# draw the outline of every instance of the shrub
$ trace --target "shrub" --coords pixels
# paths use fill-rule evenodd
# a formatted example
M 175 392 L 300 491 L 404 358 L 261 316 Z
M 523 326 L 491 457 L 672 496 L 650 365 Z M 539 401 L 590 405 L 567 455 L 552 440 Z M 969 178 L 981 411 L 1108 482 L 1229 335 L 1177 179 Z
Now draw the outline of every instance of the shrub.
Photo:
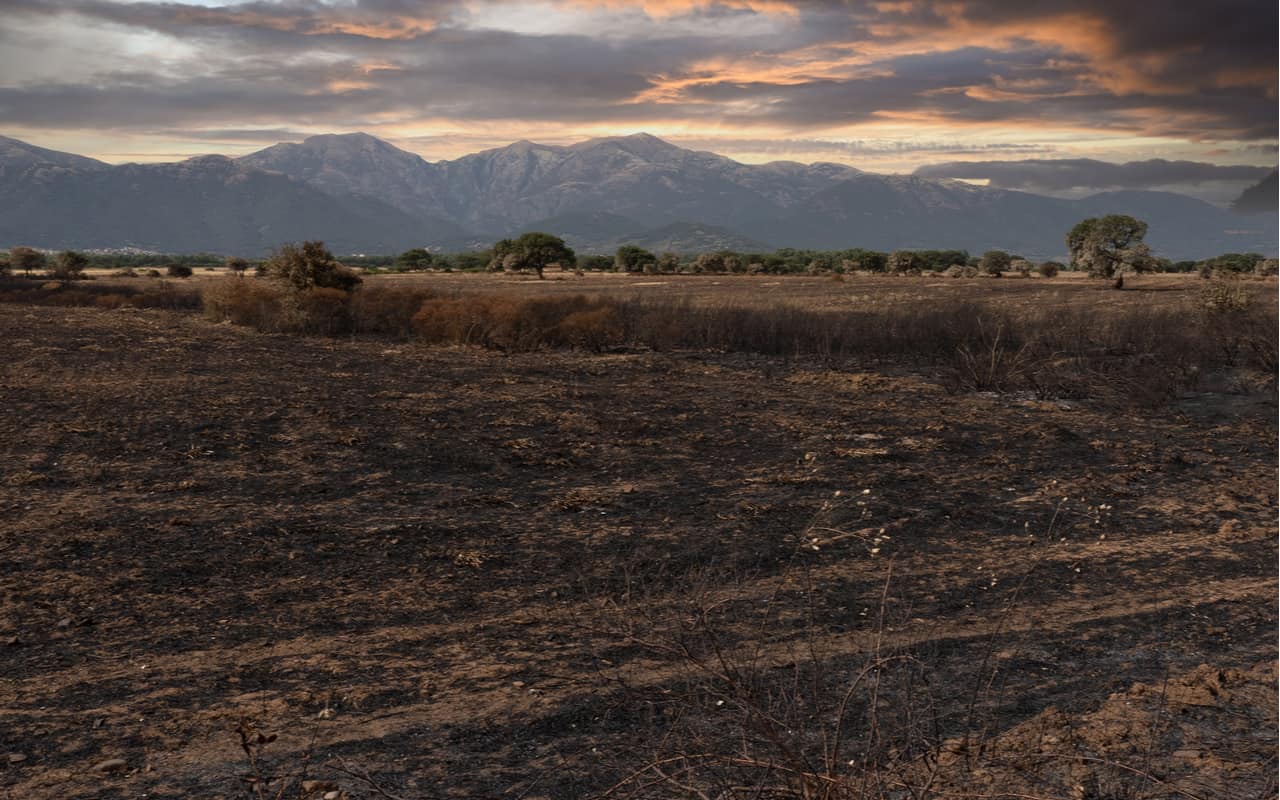
M 427 344 L 485 344 L 492 319 L 491 307 L 495 304 L 495 298 L 465 297 L 451 298 L 431 298 L 426 300 L 412 319 L 412 325 L 419 338 Z
M 434 260 L 432 254 L 424 248 L 415 248 L 404 252 L 396 257 L 394 264 L 397 269 L 409 271 L 420 271 L 428 269 L 432 266 Z
M 623 341 L 624 330 L 616 308 L 612 306 L 603 306 L 595 309 L 574 312 L 565 317 L 559 325 L 559 336 L 566 345 L 598 352 L 606 348 L 618 345 Z
M 649 272 L 656 268 L 657 258 L 652 252 L 633 245 L 623 245 L 616 250 L 615 257 L 615 268 L 622 272 Z
M 98 308 L 117 309 L 127 304 L 129 299 L 124 294 L 115 293 L 100 295 L 96 297 L 95 304 Z
M 1255 271 L 1259 263 L 1265 260 L 1261 254 L 1255 253 L 1227 253 L 1201 261 L 1198 266 L 1201 277 L 1208 278 L 1216 275 L 1250 273 Z
M 678 254 L 671 252 L 664 252 L 658 259 L 656 263 L 656 270 L 661 273 L 667 274 L 679 272 L 681 261 Z
M 166 273 L 169 277 L 182 278 L 187 278 L 192 276 L 193 272 L 192 268 L 188 266 L 180 264 L 169 264 L 166 269 Z
M 523 299 L 509 295 L 496 294 L 427 299 L 411 322 L 420 339 L 429 344 L 451 344 L 476 345 L 503 350 L 524 351 L 552 347 L 579 347 L 597 350 L 620 343 L 623 338 L 624 327 L 615 301 L 592 299 L 582 296 Z
M 351 293 L 335 288 L 317 286 L 298 293 L 293 299 L 297 305 L 295 311 L 297 315 L 291 322 L 293 327 L 303 332 L 329 336 L 350 332 L 352 320 L 351 313 Z
M 236 275 L 243 275 L 249 268 L 249 263 L 245 258 L 234 256 L 228 256 L 225 261 L 225 268 Z
M 216 322 L 228 321 L 238 325 L 250 326 L 262 331 L 272 332 L 284 330 L 283 306 L 283 293 L 278 287 L 264 283 L 227 278 L 209 284 L 202 292 L 204 313 L 207 318 Z
M 363 286 L 353 293 L 350 308 L 353 328 L 356 332 L 387 335 L 399 338 L 409 338 L 414 332 L 413 319 L 425 302 L 435 297 L 435 293 L 425 289 L 378 287 Z
M 320 241 L 307 241 L 300 245 L 290 244 L 282 245 L 265 264 L 266 274 L 297 291 L 304 291 L 314 288 L 330 288 L 349 291 L 361 283 L 359 276 L 339 263 Z
M 84 270 L 89 262 L 87 256 L 76 251 L 67 250 L 59 253 L 55 260 L 52 276 L 60 280 L 65 281 L 80 279 L 84 277 Z
M 919 269 L 921 262 L 915 252 L 902 250 L 904 251 L 896 251 L 888 255 L 885 267 L 890 273 L 904 273 L 914 269 Z
M 1248 310 L 1252 303 L 1252 296 L 1238 278 L 1229 273 L 1216 275 L 1202 287 L 1199 298 L 1199 308 L 1204 313 L 1210 315 L 1237 314 Z
M 1054 261 L 1045 261 L 1038 265 L 1037 271 L 1040 276 L 1046 278 L 1053 278 L 1057 276 L 1061 269 L 1062 265 Z

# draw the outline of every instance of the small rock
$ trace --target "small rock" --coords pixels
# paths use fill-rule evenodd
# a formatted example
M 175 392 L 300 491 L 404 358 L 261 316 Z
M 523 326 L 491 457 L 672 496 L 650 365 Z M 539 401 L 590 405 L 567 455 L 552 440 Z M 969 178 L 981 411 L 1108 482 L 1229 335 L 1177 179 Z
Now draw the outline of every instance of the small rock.
M 323 795 L 323 800 L 340 800 L 341 796 L 341 792 L 336 790 L 328 792 Z
M 10 636 L 3 639 L 3 644 L 6 646 L 17 646 L 21 643 L 18 636 Z
M 335 715 L 335 713 L 333 709 L 326 707 L 320 711 L 317 715 L 318 718 L 324 720 L 332 719 Z
M 57 627 L 61 629 L 69 628 L 73 621 L 69 618 L 65 618 L 57 622 Z
M 123 770 L 127 767 L 127 763 L 124 759 L 118 758 L 114 758 L 105 760 L 95 765 L 92 769 L 93 772 L 105 773 Z
M 7 760 L 9 764 L 18 764 L 26 761 L 27 757 L 25 754 L 19 753 L 12 753 L 7 756 Z
M 1201 752 L 1196 749 L 1181 749 L 1173 752 L 1173 758 L 1193 759 L 1192 760 L 1200 758 Z
M 512 686 L 516 688 L 522 688 L 526 685 L 524 681 L 512 681 Z

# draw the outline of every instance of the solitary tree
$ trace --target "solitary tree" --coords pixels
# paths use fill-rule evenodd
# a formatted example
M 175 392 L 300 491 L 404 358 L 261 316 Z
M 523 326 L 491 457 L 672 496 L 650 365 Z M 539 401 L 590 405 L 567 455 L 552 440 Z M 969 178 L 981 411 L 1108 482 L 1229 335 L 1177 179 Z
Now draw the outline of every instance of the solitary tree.
M 55 260 L 53 271 L 53 276 L 65 282 L 83 277 L 83 273 L 89 262 L 88 256 L 76 251 L 67 250 L 59 253 Z
M 1104 217 L 1084 219 L 1070 230 L 1066 240 L 1070 253 L 1072 267 L 1086 271 L 1092 277 L 1114 279 L 1114 289 L 1123 289 L 1124 272 L 1151 272 L 1157 266 L 1149 248 L 1142 240 L 1148 228 L 1146 223 L 1126 215 L 1109 215 Z
M 995 250 L 985 252 L 979 261 L 979 268 L 986 274 L 998 277 L 1009 268 L 1012 262 L 1012 257 L 1007 252 Z
M 415 248 L 402 253 L 396 257 L 395 262 L 396 267 L 407 270 L 424 270 L 430 268 L 434 261 L 433 256 L 430 252 L 423 248 Z
M 332 288 L 349 291 L 361 283 L 360 277 L 339 263 L 321 241 L 308 241 L 299 245 L 285 244 L 273 253 L 266 263 L 266 274 L 300 291 L 316 288 Z
M 226 268 L 238 276 L 243 276 L 250 266 L 248 261 L 242 257 L 234 256 L 228 256 L 225 261 Z
M 23 271 L 28 278 L 33 271 L 44 268 L 46 263 L 46 258 L 44 254 L 32 248 L 23 246 L 12 247 L 9 253 L 9 260 L 13 269 Z
M 651 271 L 657 263 L 657 257 L 651 252 L 634 245 L 623 245 L 617 249 L 615 256 L 615 267 L 618 271 L 627 272 L 634 272 Z
M 548 265 L 557 264 L 563 267 L 575 266 L 576 258 L 574 251 L 566 245 L 562 239 L 550 234 L 539 232 L 524 233 L 515 240 L 502 240 L 494 246 L 491 267 L 496 262 L 502 269 L 517 270 L 531 269 L 537 273 L 539 279 L 543 278 L 543 271 Z

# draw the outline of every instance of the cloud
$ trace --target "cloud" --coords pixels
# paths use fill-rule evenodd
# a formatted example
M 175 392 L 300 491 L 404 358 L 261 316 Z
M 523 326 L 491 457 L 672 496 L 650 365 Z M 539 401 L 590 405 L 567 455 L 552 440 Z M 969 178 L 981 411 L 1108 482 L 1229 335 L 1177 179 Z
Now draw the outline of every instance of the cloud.
M 1091 159 L 1035 159 L 1031 160 L 952 162 L 925 165 L 916 169 L 914 175 L 927 178 L 946 178 L 985 182 L 992 187 L 1063 196 L 1081 196 L 1107 190 L 1134 189 L 1177 191 L 1223 203 L 1238 195 L 1241 189 L 1256 182 L 1270 171 L 1266 167 L 1217 165 L 1212 163 L 1155 159 L 1122 163 L 1113 163 Z
M 206 138 L 207 131 L 340 130 L 414 126 L 423 131 L 483 127 L 518 139 L 528 127 L 597 131 L 655 126 L 709 139 L 873 140 L 885 126 L 918 131 L 921 139 L 1016 151 L 1007 143 L 1035 141 L 1036 135 L 1140 137 L 1166 141 L 1272 146 L 1276 136 L 1276 5 L 1258 0 L 1168 3 L 1156 8 L 1110 0 L 846 0 L 534 0 L 256 0 L 207 4 L 108 0 L 0 0 L 0 125 L 29 129 L 157 130 Z

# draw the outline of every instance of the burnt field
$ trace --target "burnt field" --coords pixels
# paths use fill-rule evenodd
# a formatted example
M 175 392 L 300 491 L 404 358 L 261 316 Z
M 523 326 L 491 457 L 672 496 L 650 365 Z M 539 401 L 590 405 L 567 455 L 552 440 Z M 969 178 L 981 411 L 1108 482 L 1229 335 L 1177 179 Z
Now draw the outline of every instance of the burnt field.
M 181 311 L 0 305 L 6 353 L 0 384 L 0 796 L 7 798 L 266 797 L 392 797 L 1263 798 L 1276 796 L 1276 405 L 1274 375 L 1225 370 L 1169 397 L 974 391 L 953 374 L 968 363 L 631 348 L 505 352 L 362 336 L 329 338 L 262 333 Z M 649 289 L 696 286 L 694 303 L 783 301 L 814 308 L 972 299 L 1020 306 L 1049 301 L 1122 315 L 1131 307 L 1188 308 L 1200 289 L 1194 278 L 1142 278 L 1120 293 L 1080 280 L 782 279 L 672 278 Z M 510 281 L 510 291 L 645 291 L 640 278 Z M 494 290 L 500 276 L 377 276 L 370 285 L 415 281 L 442 291 Z M 1273 280 L 1252 288 L 1274 304 Z

